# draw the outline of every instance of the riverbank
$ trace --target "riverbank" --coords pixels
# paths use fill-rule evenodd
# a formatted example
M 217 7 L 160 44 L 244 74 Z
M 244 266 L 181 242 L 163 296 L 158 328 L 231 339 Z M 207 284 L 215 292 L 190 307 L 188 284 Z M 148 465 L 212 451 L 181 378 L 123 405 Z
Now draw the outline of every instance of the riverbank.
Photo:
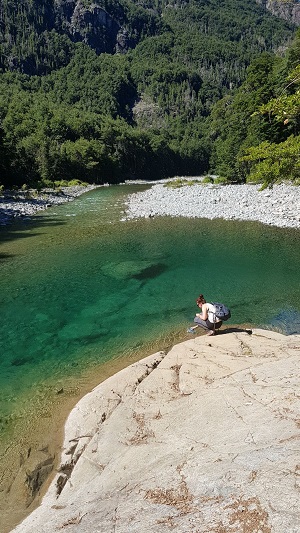
M 73 200 L 77 197 L 98 187 L 100 187 L 95 185 L 88 185 L 84 186 L 80 186 L 62 187 L 58 189 L 50 189 L 46 188 L 39 191 L 29 189 L 24 191 L 20 190 L 17 191 L 7 190 L 0 193 L 0 225 L 4 226 L 16 219 L 21 219 L 26 220 L 37 213 L 55 205 L 59 205 Z
M 60 467 L 60 463 L 65 423 L 74 406 L 87 394 L 102 382 L 159 349 L 168 350 L 172 345 L 190 337 L 185 328 L 179 328 L 162 337 L 137 349 L 126 352 L 96 366 L 95 365 L 78 373 L 70 372 L 70 374 L 58 380 L 56 377 L 44 383 L 37 395 L 33 394 L 31 398 L 23 397 L 23 408 L 27 409 L 26 415 L 15 419 L 14 424 L 14 438 L 2 442 L 0 448 L 0 533 L 8 533 L 38 507 L 48 488 Z
M 182 177 L 149 182 L 141 181 L 131 181 L 124 184 L 136 184 L 147 185 L 151 187 L 145 191 L 132 194 L 127 199 L 123 221 L 132 219 L 162 216 L 217 219 L 255 221 L 278 227 L 295 228 L 300 228 L 300 190 L 298 186 L 287 184 L 276 184 L 270 189 L 260 190 L 260 185 L 253 184 L 231 185 L 223 185 L 203 182 L 203 177 L 188 178 Z M 63 187 L 58 190 L 50 189 L 21 191 L 4 191 L 0 197 L 0 225 L 4 226 L 16 219 L 26 220 L 37 213 L 50 207 L 71 201 L 75 198 L 100 186 L 90 185 L 86 186 Z M 182 186 L 175 186 L 178 180 L 182 182 Z
M 111 377 L 139 360 L 139 355 L 114 359 L 102 364 L 99 368 L 94 368 L 86 372 L 81 376 L 64 380 L 64 389 L 49 395 L 47 405 L 40 405 L 37 413 L 31 415 L 26 428 L 20 423 L 17 427 L 19 431 L 18 437 L 20 441 L 8 446 L 5 451 L 1 450 L 0 487 L 0 508 L 1 512 L 0 525 L 0 533 L 10 533 L 18 523 L 22 521 L 39 506 L 52 481 L 60 467 L 62 444 L 64 440 L 64 428 L 69 415 L 78 403 L 97 386 Z
M 224 185 L 201 183 L 185 179 L 184 185 L 176 187 L 176 182 L 154 184 L 149 190 L 132 194 L 127 199 L 125 212 L 123 220 L 142 218 L 150 218 L 162 216 L 217 219 L 222 218 L 229 220 L 257 221 L 273 226 L 291 228 L 300 228 L 300 188 L 294 185 L 284 184 L 275 185 L 270 189 L 260 190 L 260 185 L 251 184 L 233 185 Z
M 299 403 L 297 399 L 299 369 L 300 335 L 288 336 L 260 329 L 251 331 L 238 328 L 222 331 L 216 337 L 198 336 L 174 346 L 167 352 L 157 352 L 119 372 L 98 386 L 75 406 L 67 420 L 62 454 L 57 474 L 39 508 L 14 529 L 14 533 L 49 533 L 66 528 L 71 532 L 136 533 L 140 531 L 167 533 L 173 528 L 178 533 L 194 530 L 200 532 L 234 530 L 238 533 L 248 531 L 297 532 L 300 527 L 298 511 L 298 475 Z

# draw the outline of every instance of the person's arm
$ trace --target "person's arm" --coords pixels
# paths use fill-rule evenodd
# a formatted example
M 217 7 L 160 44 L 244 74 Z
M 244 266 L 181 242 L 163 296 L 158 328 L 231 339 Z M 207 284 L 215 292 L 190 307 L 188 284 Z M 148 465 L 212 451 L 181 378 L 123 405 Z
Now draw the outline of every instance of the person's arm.
M 208 305 L 204 304 L 202 306 L 202 312 L 195 315 L 198 317 L 202 319 L 203 320 L 207 320 L 208 316 L 208 311 L 207 306 Z

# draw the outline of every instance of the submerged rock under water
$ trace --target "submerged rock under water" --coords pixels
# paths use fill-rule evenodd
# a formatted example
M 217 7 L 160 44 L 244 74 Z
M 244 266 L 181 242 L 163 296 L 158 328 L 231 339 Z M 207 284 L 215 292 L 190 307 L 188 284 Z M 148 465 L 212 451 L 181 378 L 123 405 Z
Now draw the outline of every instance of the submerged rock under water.
M 289 335 L 296 334 L 300 334 L 300 312 L 294 309 L 285 309 L 278 314 L 272 319 L 270 324 L 271 328 L 281 331 Z

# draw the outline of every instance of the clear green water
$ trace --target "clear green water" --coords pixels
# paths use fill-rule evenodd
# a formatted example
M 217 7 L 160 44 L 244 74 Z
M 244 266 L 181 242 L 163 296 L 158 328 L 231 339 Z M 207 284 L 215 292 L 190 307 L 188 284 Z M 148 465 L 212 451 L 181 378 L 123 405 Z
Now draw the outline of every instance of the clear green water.
M 112 358 L 144 350 L 178 331 L 185 332 L 196 311 L 195 299 L 201 291 L 209 300 L 223 301 L 230 306 L 232 313 L 231 325 L 248 324 L 279 329 L 285 333 L 300 332 L 300 263 L 299 230 L 277 229 L 254 223 L 175 219 L 166 218 L 124 222 L 119 222 L 125 194 L 140 188 L 135 185 L 97 189 L 66 205 L 54 208 L 24 224 L 1 229 L 0 271 L 1 317 L 0 350 L 0 425 L 2 432 L 9 432 L 16 417 L 26 416 L 26 398 L 68 377 L 78 375 L 83 371 Z

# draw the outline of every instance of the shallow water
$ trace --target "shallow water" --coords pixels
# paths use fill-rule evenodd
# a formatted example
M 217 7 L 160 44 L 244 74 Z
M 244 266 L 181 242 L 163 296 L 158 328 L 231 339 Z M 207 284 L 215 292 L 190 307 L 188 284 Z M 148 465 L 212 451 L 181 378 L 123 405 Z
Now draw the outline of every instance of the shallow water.
M 74 384 L 80 376 L 112 358 L 148 353 L 175 338 L 189 326 L 196 311 L 195 300 L 201 291 L 210 301 L 222 301 L 232 309 L 231 325 L 248 324 L 276 329 L 287 333 L 300 332 L 300 263 L 299 230 L 273 228 L 257 223 L 162 218 L 120 222 L 125 195 L 129 192 L 140 190 L 142 186 L 120 186 L 97 189 L 68 204 L 53 208 L 27 222 L 1 229 L 0 279 L 1 311 L 0 355 L 0 429 L 6 441 L 12 437 L 17 420 L 28 424 L 29 414 L 44 405 L 48 395 L 64 386 L 66 380 Z

